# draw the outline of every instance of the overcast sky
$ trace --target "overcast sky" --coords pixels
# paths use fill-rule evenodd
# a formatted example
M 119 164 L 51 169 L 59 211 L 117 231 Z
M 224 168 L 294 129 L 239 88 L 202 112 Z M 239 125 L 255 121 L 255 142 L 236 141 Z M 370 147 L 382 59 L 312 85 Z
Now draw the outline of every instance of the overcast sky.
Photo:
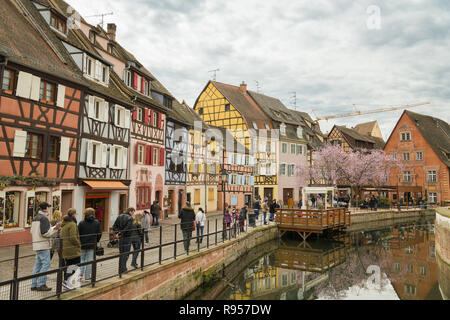
M 297 109 L 312 114 L 312 109 L 319 116 L 352 112 L 354 104 L 360 111 L 425 102 L 432 104 L 409 109 L 415 112 L 436 116 L 450 123 L 450 2 L 446 0 L 407 0 L 402 1 L 348 0 L 229 0 L 225 1 L 205 0 L 67 0 L 90 24 L 99 24 L 100 18 L 87 16 L 111 12 L 115 14 L 105 17 L 105 23 L 117 23 L 117 41 L 136 56 L 180 102 L 184 99 L 191 107 L 213 73 L 208 71 L 218 69 L 216 81 L 237 85 L 245 81 L 249 89 L 257 91 L 257 80 L 260 92 L 278 98 L 288 107 L 294 108 L 294 92 Z M 377 119 L 386 140 L 403 111 L 394 111 L 320 122 L 323 133 L 330 130 L 334 124 L 352 126 Z

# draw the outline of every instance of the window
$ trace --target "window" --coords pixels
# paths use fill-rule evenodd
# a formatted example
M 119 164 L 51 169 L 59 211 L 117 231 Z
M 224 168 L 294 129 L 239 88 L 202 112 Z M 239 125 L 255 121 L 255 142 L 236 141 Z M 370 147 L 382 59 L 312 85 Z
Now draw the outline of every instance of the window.
M 41 80 L 40 87 L 40 98 L 39 96 L 40 101 L 49 104 L 54 104 L 55 98 L 54 99 L 55 93 L 55 85 Z
M 405 252 L 409 254 L 413 254 L 413 247 L 412 246 L 408 246 L 405 250 Z
M 397 160 L 397 155 L 398 154 L 394 153 L 393 152 L 392 157 L 393 160 Z
M 200 203 L 200 189 L 195 189 L 194 196 L 194 203 L 195 205 L 199 205 Z
M 294 144 L 289 145 L 291 146 L 291 152 L 289 152 L 293 155 L 297 154 L 296 153 L 296 145 Z
M 423 160 L 423 153 L 421 152 L 416 152 L 416 160 L 419 161 Z
M 285 176 L 286 174 L 286 164 L 280 164 L 280 170 L 279 175 L 281 176 Z
M 137 111 L 136 117 L 137 121 L 143 121 L 143 112 L 142 108 L 136 108 L 136 113 Z
M 145 150 L 145 145 L 139 144 L 137 145 L 138 151 L 138 161 L 137 159 L 138 164 L 144 164 Z
M 244 185 L 248 185 L 247 186 L 251 185 L 251 180 L 250 176 L 248 176 L 246 175 L 244 179 Z
M 293 284 L 296 280 L 296 274 L 297 273 L 293 272 L 291 274 L 291 284 Z
M 258 129 L 257 125 L 253 120 L 252 124 L 254 129 L 257 130 Z
M 411 285 L 405 284 L 404 289 L 405 293 L 411 295 L 415 296 L 416 294 L 416 287 Z
M 403 182 L 411 182 L 411 176 L 410 171 L 404 171 L 403 174 Z
M 403 160 L 405 161 L 409 161 L 410 159 L 410 154 L 408 153 L 403 153 Z
M 153 126 L 156 127 L 157 127 L 158 123 L 158 119 L 160 115 L 158 115 L 160 114 L 155 112 L 153 118 Z
M 296 148 L 296 154 L 298 155 L 302 154 L 302 146 L 301 145 L 297 145 Z
M 266 166 L 266 175 L 272 175 L 271 164 L 272 163 L 267 163 Z
M 301 127 L 297 127 L 297 134 L 298 138 L 302 138 L 303 136 L 303 128 Z
M 266 122 L 265 127 L 267 131 L 270 131 L 270 128 Z
M 51 136 L 49 139 L 49 143 L 48 158 L 51 160 L 58 160 L 59 149 L 60 141 L 59 137 L 57 137 Z
M 198 115 L 203 115 L 204 109 L 203 108 L 199 108 L 198 113 L 200 114 Z
M 401 141 L 410 141 L 411 139 L 411 137 L 410 132 L 404 132 L 402 133 L 401 134 Z
M 127 86 L 130 87 L 132 86 L 132 82 L 131 73 L 129 70 L 124 70 L 124 81 Z
M 230 104 L 225 104 L 225 112 L 231 111 L 230 110 Z
M 89 40 L 93 43 L 95 43 L 95 38 L 96 36 L 94 31 L 92 30 L 90 30 L 89 33 Z
M 407 264 L 407 270 L 409 273 L 413 273 L 414 272 L 414 268 L 412 264 Z
M 101 159 L 97 159 L 100 157 L 97 157 L 97 153 L 99 152 L 100 146 L 99 144 L 95 143 L 93 143 L 92 162 L 93 165 L 97 165 L 100 160 Z
M 287 286 L 288 284 L 288 276 L 287 274 L 283 274 L 282 277 L 282 286 Z
M 9 69 L 5 69 L 3 75 L 2 86 L 2 90 L 3 90 L 8 93 L 12 94 L 13 90 L 14 82 L 14 71 L 13 71 Z
M 437 203 L 437 193 L 433 192 L 430 192 L 429 195 L 429 203 Z
M 287 168 L 288 168 L 288 176 L 293 176 L 294 174 L 294 170 L 295 166 L 293 164 L 289 164 Z
M 231 184 L 233 185 L 237 185 L 237 176 L 236 174 L 232 174 L 231 177 Z
M 51 14 L 50 21 L 50 25 L 59 31 L 65 34 L 66 32 L 66 24 L 64 20 L 56 15 L 56 14 L 52 12 Z
M 421 266 L 420 269 L 420 274 L 422 275 L 426 275 L 426 268 L 423 266 Z
M 85 74 L 86 74 L 91 77 L 94 77 L 95 73 L 95 61 L 91 58 L 87 56 L 86 55 L 86 59 Z
M 282 153 L 287 153 L 287 143 L 282 143 Z
M 37 159 L 41 159 L 42 155 L 42 142 L 43 138 L 42 135 L 32 134 L 34 133 L 27 133 L 25 157 L 27 157 Z
M 213 163 L 213 164 L 208 165 L 210 166 L 209 171 L 210 174 L 216 174 L 216 164 Z
M 431 257 L 435 257 L 436 255 L 436 251 L 435 244 L 433 243 L 431 244 L 430 245 L 430 255 Z
M 108 81 L 108 67 L 104 66 L 102 66 L 102 81 L 103 83 L 107 83 Z
M 280 127 L 280 131 L 281 135 L 286 135 L 286 126 L 283 124 L 281 124 Z
M 428 171 L 428 182 L 436 182 L 437 180 L 437 172 L 434 170 L 430 170 L 432 171 Z
M 400 264 L 398 263 L 394 263 L 394 268 L 396 271 L 400 271 Z
M 153 165 L 155 166 L 159 165 L 159 150 L 158 148 L 154 148 L 153 151 Z
M 4 194 L 5 198 L 1 197 L 0 200 L 0 229 L 5 229 L 10 228 L 19 227 L 20 198 L 21 194 L 20 192 L 7 192 Z
M 213 201 L 215 200 L 214 189 L 215 188 L 208 188 L 208 201 Z

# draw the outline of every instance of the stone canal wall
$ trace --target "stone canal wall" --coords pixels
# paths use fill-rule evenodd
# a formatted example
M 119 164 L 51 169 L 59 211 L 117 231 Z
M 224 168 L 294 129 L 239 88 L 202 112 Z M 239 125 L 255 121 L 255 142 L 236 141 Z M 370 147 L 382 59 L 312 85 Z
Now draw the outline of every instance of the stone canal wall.
M 435 237 L 437 258 L 438 272 L 438 278 L 440 290 L 443 298 L 446 300 L 450 299 L 450 208 L 439 208 L 436 212 Z
M 388 220 L 393 221 L 405 219 L 425 217 L 434 217 L 436 213 L 434 209 L 420 209 L 416 210 L 408 210 L 396 211 L 398 210 L 390 211 L 380 211 L 382 210 L 357 213 L 351 213 L 351 226 L 354 226 L 355 224 L 368 223 L 379 221 Z
M 124 275 L 121 279 L 117 278 L 98 283 L 95 288 L 85 288 L 63 295 L 61 299 L 72 300 L 171 300 L 181 299 L 185 297 L 210 279 L 215 277 L 235 261 L 245 255 L 251 249 L 278 237 L 278 232 L 275 225 L 254 228 L 239 237 L 200 252 L 190 253 L 190 255 L 147 268 L 143 271 L 134 271 Z

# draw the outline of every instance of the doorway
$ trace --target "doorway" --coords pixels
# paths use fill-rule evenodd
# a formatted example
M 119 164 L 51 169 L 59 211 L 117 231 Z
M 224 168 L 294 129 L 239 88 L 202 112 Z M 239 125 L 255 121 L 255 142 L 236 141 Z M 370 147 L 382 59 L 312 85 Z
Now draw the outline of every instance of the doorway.
M 183 206 L 183 190 L 179 190 L 178 195 L 178 212 L 180 212 Z
M 287 208 L 292 208 L 293 206 L 293 189 L 291 188 L 284 188 L 283 191 L 283 205 L 289 207 Z
M 167 213 L 172 214 L 174 213 L 174 206 L 173 208 L 174 202 L 174 198 L 173 200 L 174 194 L 173 190 L 168 190 L 168 202 L 169 212 Z
M 248 208 L 252 207 L 251 202 L 251 195 L 244 195 L 244 203 L 247 207 L 248 205 Z
M 95 210 L 95 217 L 101 224 L 101 228 L 102 232 L 109 231 L 106 228 L 108 221 L 107 221 L 109 217 L 108 212 L 108 207 L 107 209 L 108 203 L 107 198 L 87 198 L 85 202 L 85 208 L 94 208 Z
M 61 211 L 63 214 L 67 213 L 68 210 L 73 207 L 72 203 L 72 199 L 73 191 L 62 191 L 61 202 Z
M 264 188 L 264 198 L 267 198 L 269 203 L 271 203 L 273 199 L 273 188 Z
M 125 194 L 120 194 L 119 199 L 119 215 L 125 212 L 128 206 L 127 205 L 127 195 Z

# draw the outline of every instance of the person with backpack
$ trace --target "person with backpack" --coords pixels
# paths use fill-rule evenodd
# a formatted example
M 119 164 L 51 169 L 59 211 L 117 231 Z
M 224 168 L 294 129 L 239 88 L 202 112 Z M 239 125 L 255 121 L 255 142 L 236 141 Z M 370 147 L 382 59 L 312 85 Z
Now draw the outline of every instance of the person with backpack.
M 268 205 L 267 200 L 268 202 L 267 198 L 265 198 L 263 203 L 262 206 L 263 215 L 264 221 L 264 225 L 267 225 L 267 211 L 269 211 Z
M 95 253 L 95 249 L 102 236 L 101 224 L 102 223 L 95 218 L 96 214 L 96 210 L 92 208 L 86 208 L 83 213 L 85 219 L 79 223 L 78 228 L 79 233 L 80 237 L 81 247 L 81 255 L 80 262 L 83 263 L 93 261 Z M 80 276 L 80 280 L 83 281 L 89 282 L 91 278 L 92 264 L 87 264 L 89 265 L 81 266 Z
M 119 273 L 127 272 L 127 262 L 131 248 L 131 231 L 133 227 L 133 217 L 135 213 L 135 208 L 128 208 L 125 213 L 120 214 L 115 221 L 113 226 L 113 230 L 115 234 L 115 238 L 119 240 L 119 251 L 121 255 L 119 259 Z
M 68 278 L 75 273 L 74 269 L 70 274 L 70 266 L 76 265 L 80 263 L 81 259 L 81 245 L 77 223 L 76 216 L 77 214 L 76 209 L 68 209 L 66 216 L 64 216 L 63 221 L 61 226 L 62 250 L 63 265 L 68 267 L 64 273 L 64 277 L 63 286 L 68 289 L 74 289 L 73 285 L 68 281 Z
M 197 242 L 203 243 L 202 242 L 204 231 L 204 227 L 206 220 L 206 215 L 201 207 L 199 209 L 196 215 L 197 233 Z
M 244 228 L 245 222 L 247 218 L 247 206 L 245 205 L 240 211 L 239 216 L 239 220 L 240 232 L 244 232 Z
M 149 242 L 149 232 L 151 224 L 150 215 L 149 211 L 145 210 L 144 213 L 144 215 L 142 219 L 142 226 L 145 238 L 145 241 L 148 246 Z
M 138 250 L 140 250 L 140 246 L 142 241 L 143 234 L 142 225 L 142 215 L 137 213 L 134 217 L 133 226 L 131 232 L 131 243 L 133 247 L 133 250 L 131 266 L 132 266 L 137 269 L 138 268 L 137 261 L 139 254 Z
M 255 216 L 255 220 L 258 221 L 259 217 L 259 212 L 261 208 L 261 204 L 259 198 L 257 198 L 253 205 L 254 212 Z
M 194 224 L 195 218 L 195 213 L 193 208 L 191 207 L 190 202 L 186 202 L 186 205 L 184 206 L 180 212 L 179 217 L 181 219 L 180 223 L 184 241 L 183 241 L 185 250 L 188 254 L 189 253 L 190 241 L 192 236 L 192 232 Z

